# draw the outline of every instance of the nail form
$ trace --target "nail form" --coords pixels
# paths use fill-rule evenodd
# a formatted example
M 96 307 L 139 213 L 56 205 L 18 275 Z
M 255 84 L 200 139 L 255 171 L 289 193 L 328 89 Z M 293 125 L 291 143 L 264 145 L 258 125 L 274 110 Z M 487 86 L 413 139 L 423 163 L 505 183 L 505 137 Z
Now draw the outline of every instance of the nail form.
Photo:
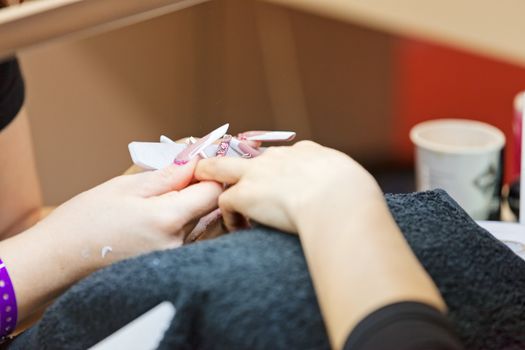
M 202 138 L 198 140 L 193 144 L 190 145 L 181 152 L 177 156 L 174 161 L 175 164 L 181 165 L 181 163 L 185 164 L 192 159 L 209 146 L 214 142 L 223 136 L 228 131 L 229 124 L 225 124 L 210 133 Z

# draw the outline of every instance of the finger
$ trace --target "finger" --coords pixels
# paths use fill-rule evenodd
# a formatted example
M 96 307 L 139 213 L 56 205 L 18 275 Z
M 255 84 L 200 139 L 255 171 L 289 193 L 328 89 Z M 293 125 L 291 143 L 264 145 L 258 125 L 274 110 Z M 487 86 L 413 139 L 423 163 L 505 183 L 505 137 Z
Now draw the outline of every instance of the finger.
M 199 239 L 204 235 L 211 229 L 217 226 L 221 227 L 220 222 L 222 220 L 222 216 L 219 208 L 215 210 L 201 218 L 189 234 L 185 236 L 184 241 L 185 244 L 193 242 Z M 219 225 L 216 224 L 219 223 Z
M 197 240 L 199 241 L 212 239 L 224 235 L 228 231 L 224 228 L 222 220 L 222 215 L 220 218 L 214 221 L 208 225 L 207 229 L 203 233 L 203 234 L 199 236 Z
M 188 186 L 192 179 L 195 167 L 197 163 L 196 161 L 193 161 L 181 166 L 173 164 L 159 170 L 140 174 L 131 175 L 135 177 L 135 183 L 140 194 L 146 198 L 163 194 L 174 191 L 178 191 Z
M 244 207 L 241 197 L 239 195 L 242 191 L 239 186 L 234 186 L 229 189 L 222 194 L 219 198 L 219 207 L 221 211 L 223 218 L 224 225 L 228 231 L 234 231 L 250 227 L 249 226 L 249 221 L 248 220 L 239 209 Z
M 233 184 L 239 181 L 240 179 L 246 171 L 249 165 L 247 159 L 231 157 L 224 157 L 220 158 L 213 158 L 201 160 L 197 165 L 195 171 L 195 178 L 199 180 L 213 180 L 222 183 Z
M 193 232 L 198 225 L 199 224 L 199 220 L 197 219 L 195 219 L 187 223 L 178 231 L 173 233 L 178 235 L 182 240 L 183 244 L 184 244 L 185 237 L 186 237 Z
M 225 214 L 223 214 L 223 222 L 225 227 L 228 232 L 232 232 L 236 231 L 250 228 L 250 223 L 248 219 L 241 214 L 237 212 L 225 212 Z
M 190 186 L 178 192 L 169 193 L 159 197 L 163 206 L 162 210 L 167 210 L 173 214 L 173 223 L 178 226 L 183 226 L 190 221 L 201 218 L 216 209 L 218 205 L 218 198 L 222 191 L 222 186 L 215 182 L 205 181 Z

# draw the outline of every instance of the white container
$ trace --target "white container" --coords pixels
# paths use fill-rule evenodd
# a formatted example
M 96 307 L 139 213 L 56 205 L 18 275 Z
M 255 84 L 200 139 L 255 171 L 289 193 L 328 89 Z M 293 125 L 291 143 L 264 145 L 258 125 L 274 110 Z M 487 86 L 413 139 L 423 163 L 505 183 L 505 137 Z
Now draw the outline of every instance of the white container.
M 438 119 L 421 123 L 413 127 L 410 133 L 410 137 L 416 148 L 416 186 L 418 191 L 422 191 L 440 188 L 446 190 L 472 218 L 479 220 L 487 220 L 492 213 L 499 211 L 502 174 L 502 151 L 505 144 L 505 136 L 500 130 L 488 124 L 476 121 L 463 119 Z

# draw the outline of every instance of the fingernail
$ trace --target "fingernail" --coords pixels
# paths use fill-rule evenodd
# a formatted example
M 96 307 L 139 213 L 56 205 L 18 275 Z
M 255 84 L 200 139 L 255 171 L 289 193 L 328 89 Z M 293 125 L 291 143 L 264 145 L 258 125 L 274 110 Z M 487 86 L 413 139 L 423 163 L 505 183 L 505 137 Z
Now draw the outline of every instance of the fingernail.
M 290 141 L 294 139 L 296 135 L 296 132 L 286 131 L 250 131 L 239 134 L 238 138 L 241 140 L 250 141 L 277 142 L 280 141 Z
M 189 144 L 194 144 L 198 141 L 192 136 L 191 135 L 188 139 Z M 198 153 L 203 159 L 207 159 L 208 158 L 207 154 L 203 151 L 201 151 Z
M 175 164 L 179 165 L 183 165 L 187 163 L 193 158 L 201 152 L 194 152 L 196 151 L 204 144 L 209 137 L 209 135 L 208 135 L 204 137 L 187 146 L 183 151 L 178 154 L 174 161 Z
M 222 215 L 220 209 L 217 209 L 212 212 L 202 217 L 194 228 L 190 233 L 184 240 L 185 243 L 193 242 L 197 240 L 205 233 L 209 226 L 213 224 L 217 223 L 217 221 L 222 220 Z
M 187 164 L 190 162 L 186 160 L 179 160 L 175 159 L 174 162 L 174 164 L 178 166 L 182 166 Z
M 250 137 L 262 135 L 268 133 L 268 131 L 249 131 L 245 132 L 238 134 L 237 138 L 240 140 L 246 140 Z
M 250 146 L 242 141 L 240 141 L 236 138 L 232 138 L 230 142 L 230 144 L 233 148 L 236 151 L 244 158 L 252 158 L 257 156 L 261 154 L 262 152 Z
M 194 160 L 194 159 L 190 160 L 176 160 L 172 163 L 175 165 L 180 166 L 185 166 L 195 161 Z
M 254 157 L 259 156 L 262 152 L 254 148 L 243 142 L 240 142 L 238 147 L 241 151 L 242 152 L 250 158 Z
M 217 157 L 222 157 L 226 156 L 227 153 L 230 145 L 230 142 L 232 138 L 232 136 L 228 134 L 226 134 L 221 140 L 221 141 L 217 149 L 216 154 Z
M 175 157 L 174 163 L 188 161 L 192 159 L 205 149 L 209 145 L 221 137 L 225 134 L 230 124 L 225 124 L 195 142 L 187 147 Z

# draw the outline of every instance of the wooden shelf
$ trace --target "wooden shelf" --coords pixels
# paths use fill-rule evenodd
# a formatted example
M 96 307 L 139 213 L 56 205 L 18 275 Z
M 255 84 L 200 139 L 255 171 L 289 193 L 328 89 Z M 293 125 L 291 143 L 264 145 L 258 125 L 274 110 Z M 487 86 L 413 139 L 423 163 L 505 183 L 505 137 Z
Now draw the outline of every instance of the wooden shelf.
M 0 10 L 0 57 L 5 57 L 23 49 L 54 40 L 81 35 L 89 35 L 138 22 L 207 1 L 208 0 L 39 0 Z
M 379 30 L 405 36 L 424 39 L 436 42 L 521 65 L 525 65 L 525 2 L 518 0 L 502 0 L 496 1 L 482 0 L 325 0 L 265 0 L 272 3 L 286 6 Z
M 502 0 L 496 1 L 480 0 L 285 0 L 263 0 L 268 2 L 293 8 L 395 34 L 430 40 L 525 66 L 525 3 L 521 0 Z M 51 40 L 82 33 L 87 34 L 133 23 L 199 3 L 207 0 L 40 0 L 0 11 L 0 56 L 5 56 L 19 50 Z

